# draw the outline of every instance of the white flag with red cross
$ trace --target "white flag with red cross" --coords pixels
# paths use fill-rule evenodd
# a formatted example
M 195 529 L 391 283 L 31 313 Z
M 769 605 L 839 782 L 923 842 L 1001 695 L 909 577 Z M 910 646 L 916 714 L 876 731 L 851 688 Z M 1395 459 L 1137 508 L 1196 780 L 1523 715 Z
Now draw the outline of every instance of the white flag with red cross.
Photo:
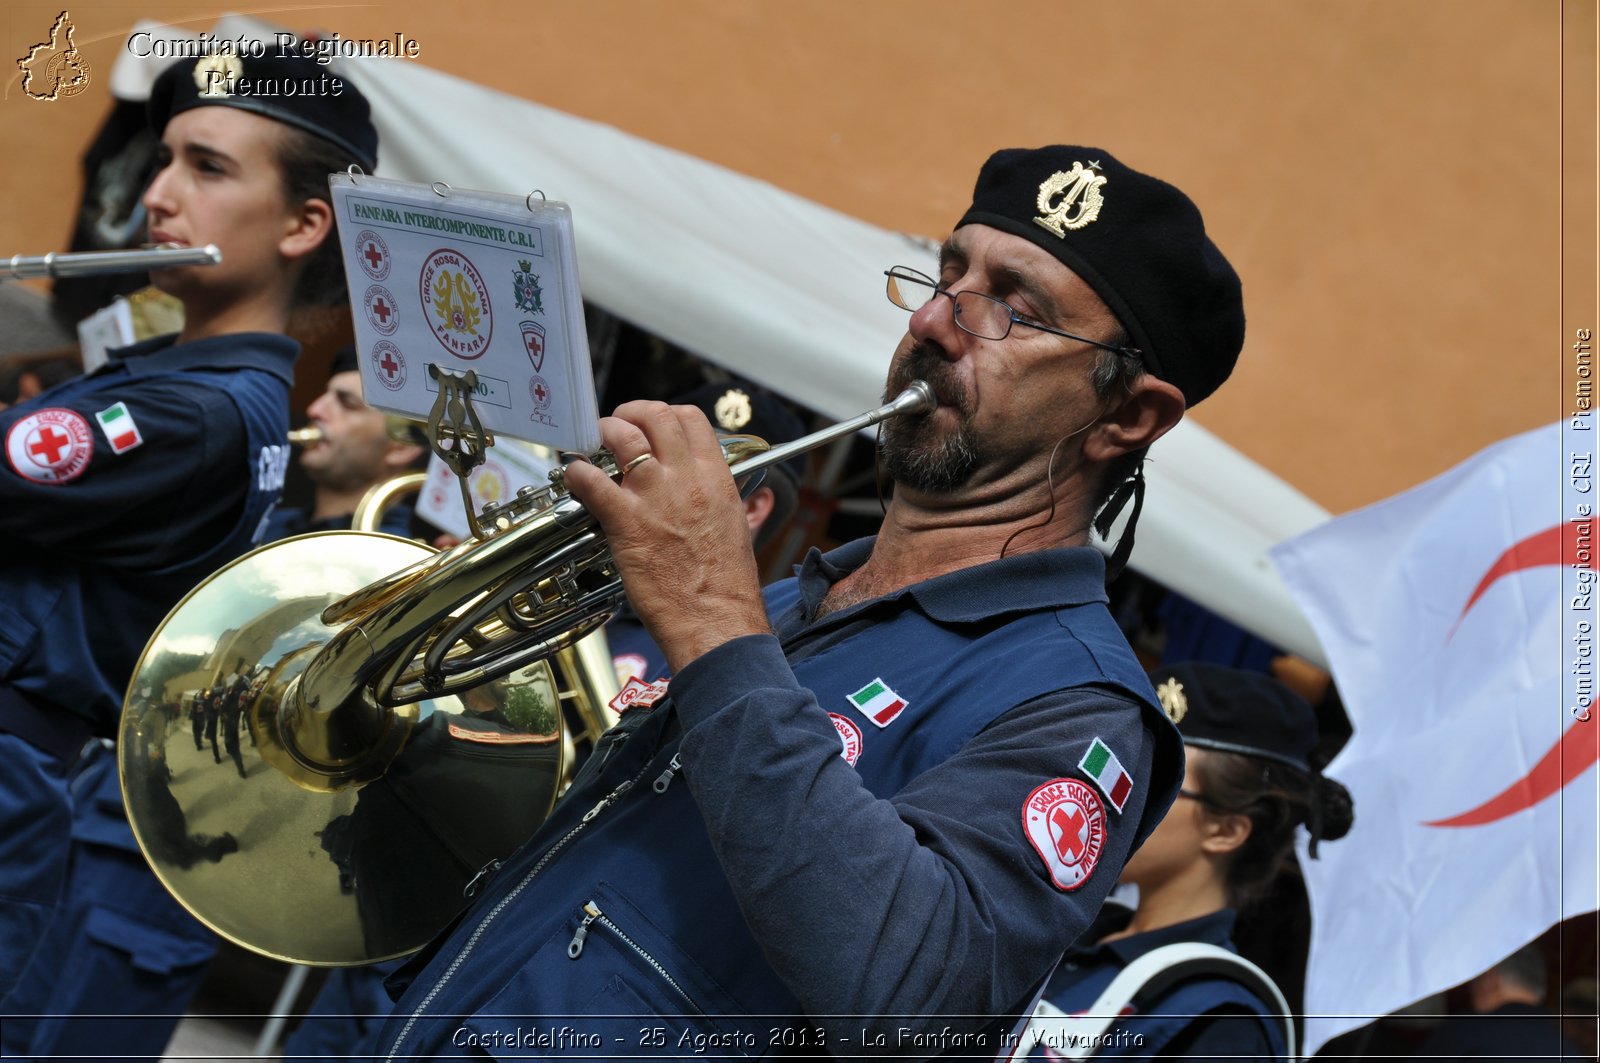
M 1471 978 L 1566 917 L 1597 909 L 1597 811 L 1600 807 L 1600 707 L 1590 708 L 1595 694 L 1595 497 L 1591 471 L 1594 430 L 1585 416 L 1502 441 L 1420 487 L 1332 521 L 1273 550 L 1273 559 L 1324 646 L 1355 734 L 1325 772 L 1352 791 L 1356 823 L 1345 839 L 1321 845 L 1318 860 L 1302 859 L 1314 922 L 1306 988 L 1306 1051 L 1311 1054 L 1331 1037 Z

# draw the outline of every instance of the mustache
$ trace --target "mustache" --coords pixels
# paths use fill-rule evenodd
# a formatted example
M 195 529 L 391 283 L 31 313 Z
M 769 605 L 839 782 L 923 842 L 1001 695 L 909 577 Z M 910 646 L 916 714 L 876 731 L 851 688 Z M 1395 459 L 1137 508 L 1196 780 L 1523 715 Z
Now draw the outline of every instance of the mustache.
M 917 343 L 906 355 L 893 375 L 887 395 L 897 394 L 913 380 L 920 379 L 926 381 L 933 389 L 940 404 L 951 407 L 964 416 L 971 415 L 971 398 L 963 385 L 953 364 L 938 345 L 930 340 L 924 340 Z

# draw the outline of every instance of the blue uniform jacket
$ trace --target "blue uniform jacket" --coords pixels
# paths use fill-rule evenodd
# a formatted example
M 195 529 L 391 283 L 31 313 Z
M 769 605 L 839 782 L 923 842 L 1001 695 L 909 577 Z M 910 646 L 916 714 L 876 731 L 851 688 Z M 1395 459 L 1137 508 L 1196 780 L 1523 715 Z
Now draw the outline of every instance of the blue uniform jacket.
M 1226 978 L 1211 976 L 1183 980 L 1142 1012 L 1127 1015 L 1111 1026 L 1094 1057 L 1253 1059 L 1285 1059 L 1287 1053 L 1277 1012 L 1242 984 Z M 1227 909 L 1181 923 L 1099 944 L 1082 944 L 1069 950 L 1046 988 L 1043 998 L 1069 1015 L 1087 1012 L 1112 980 L 1127 965 L 1156 948 L 1180 942 L 1211 944 L 1235 951 L 1230 937 L 1235 913 Z M 1125 926 L 1131 913 L 1111 905 L 1085 938 L 1092 942 Z M 1048 1048 L 1023 1037 L 1028 1059 L 1054 1059 Z
M 799 577 L 768 589 L 774 635 L 737 638 L 688 665 L 654 705 L 635 704 L 601 742 L 548 822 L 498 871 L 454 929 L 392 980 L 408 987 L 379 1039 L 380 1056 L 565 1054 L 598 1046 L 620 1058 L 708 1052 L 717 1055 L 898 1055 L 969 1051 L 992 1029 L 983 1016 L 1022 1011 L 1067 946 L 1090 922 L 1132 848 L 1164 813 L 1180 777 L 1181 745 L 1105 606 L 1102 559 L 1087 547 L 1028 554 L 962 570 L 813 621 L 827 588 L 870 555 L 870 539 L 806 560 Z M 1111 752 L 1129 786 L 1098 757 L 1096 777 L 1080 766 L 1097 747 Z
M 61 904 L 15 992 L 5 1000 L 6 1017 L 0 1023 L 0 1047 L 9 1058 L 103 1057 L 111 1044 L 121 1059 L 159 1059 L 215 952 L 217 939 L 169 894 L 147 865 L 124 815 L 115 754 L 109 746 L 91 742 L 76 766 L 73 784 L 72 861 Z
M 112 352 L 112 360 L 94 373 L 60 384 L 32 401 L 0 412 L 0 436 L 6 443 L 6 461 L 0 464 L 0 687 L 21 693 L 34 705 L 77 715 L 101 735 L 114 736 L 126 685 L 149 635 L 176 601 L 211 571 L 251 547 L 281 487 L 287 455 L 287 407 L 298 343 L 284 336 L 246 332 L 177 345 L 168 335 Z

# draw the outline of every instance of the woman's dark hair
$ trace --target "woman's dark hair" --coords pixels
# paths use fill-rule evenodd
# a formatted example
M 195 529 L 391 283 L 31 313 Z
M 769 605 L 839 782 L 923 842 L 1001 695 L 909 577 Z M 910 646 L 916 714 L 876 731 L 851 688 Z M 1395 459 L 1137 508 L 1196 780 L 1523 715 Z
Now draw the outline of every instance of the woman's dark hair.
M 1248 838 L 1232 855 L 1226 874 L 1230 905 L 1237 909 L 1266 894 L 1291 857 L 1295 828 L 1304 823 L 1311 835 L 1313 857 L 1318 841 L 1342 838 L 1353 824 L 1353 800 L 1344 786 L 1334 780 L 1284 764 L 1242 754 L 1207 749 L 1194 765 L 1199 791 L 1205 795 L 1204 807 L 1216 815 L 1240 814 L 1249 817 L 1252 826 Z
M 311 199 L 319 199 L 331 204 L 332 200 L 327 178 L 330 173 L 346 171 L 356 161 L 353 156 L 328 141 L 291 126 L 281 124 L 277 154 L 286 200 L 293 205 Z M 348 300 L 342 254 L 335 228 L 307 260 L 298 279 L 293 296 L 294 306 L 337 306 Z

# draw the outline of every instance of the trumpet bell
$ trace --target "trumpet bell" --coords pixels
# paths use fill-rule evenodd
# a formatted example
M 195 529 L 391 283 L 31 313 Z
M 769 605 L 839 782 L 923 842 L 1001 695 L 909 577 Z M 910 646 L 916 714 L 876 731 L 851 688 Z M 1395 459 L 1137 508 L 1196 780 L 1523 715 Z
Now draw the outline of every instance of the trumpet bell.
M 420 562 L 433 552 L 419 543 L 378 534 L 331 531 L 271 544 L 237 560 L 208 579 L 177 605 L 146 648 L 130 685 L 118 748 L 129 821 L 158 878 L 189 911 L 223 937 L 259 953 L 289 962 L 336 966 L 368 963 L 413 952 L 447 923 L 465 903 L 464 890 L 485 865 L 515 850 L 550 812 L 563 772 L 559 692 L 548 665 L 540 661 L 470 690 L 402 705 L 377 717 L 380 734 L 317 736 L 315 749 L 292 726 L 293 696 L 316 654 L 340 629 L 321 618 L 328 605 L 393 571 Z M 346 739 L 363 750 L 344 773 L 337 771 Z

